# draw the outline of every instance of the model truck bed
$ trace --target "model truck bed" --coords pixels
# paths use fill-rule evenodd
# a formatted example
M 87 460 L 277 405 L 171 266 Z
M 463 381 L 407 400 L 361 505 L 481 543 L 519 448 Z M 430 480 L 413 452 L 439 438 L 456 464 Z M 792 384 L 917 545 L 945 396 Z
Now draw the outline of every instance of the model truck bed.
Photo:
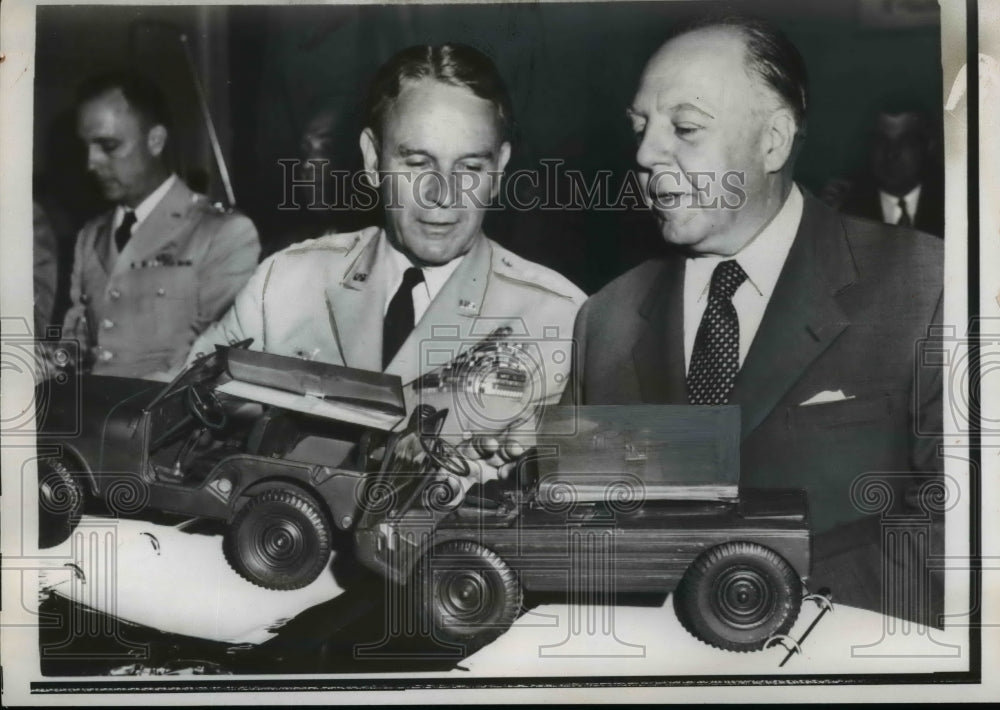
M 735 500 L 739 497 L 739 407 L 654 406 L 640 405 L 588 407 L 551 407 L 545 413 L 539 440 L 545 444 L 539 448 L 539 495 L 542 499 L 563 497 L 569 490 L 577 501 L 603 501 L 610 496 L 639 495 L 646 500 Z

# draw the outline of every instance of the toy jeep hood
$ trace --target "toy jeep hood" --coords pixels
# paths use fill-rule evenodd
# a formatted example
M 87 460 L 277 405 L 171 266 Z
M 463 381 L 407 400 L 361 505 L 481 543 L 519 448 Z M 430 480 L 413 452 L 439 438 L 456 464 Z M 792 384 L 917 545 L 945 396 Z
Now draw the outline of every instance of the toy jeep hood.
M 217 387 L 217 391 L 289 410 L 361 425 L 386 431 L 395 427 L 403 418 L 405 411 L 401 380 L 398 376 L 238 348 L 225 348 L 228 379 Z
M 135 426 L 141 413 L 195 382 L 241 399 L 275 406 L 286 410 L 388 431 L 402 421 L 405 411 L 401 380 L 396 376 L 248 350 L 239 346 L 218 346 L 215 352 L 198 359 L 168 383 L 144 379 L 87 374 L 79 378 L 76 389 L 51 391 L 46 382 L 36 385 L 36 423 L 40 436 L 62 436 L 70 432 L 74 447 L 98 447 L 103 440 L 108 421 L 120 427 Z
M 569 486 L 579 501 L 603 501 L 622 485 L 642 493 L 644 500 L 737 500 L 739 496 L 739 453 L 740 411 L 738 406 L 711 407 L 689 406 L 559 406 L 546 409 L 539 438 L 546 446 L 539 450 L 539 497 L 557 497 Z

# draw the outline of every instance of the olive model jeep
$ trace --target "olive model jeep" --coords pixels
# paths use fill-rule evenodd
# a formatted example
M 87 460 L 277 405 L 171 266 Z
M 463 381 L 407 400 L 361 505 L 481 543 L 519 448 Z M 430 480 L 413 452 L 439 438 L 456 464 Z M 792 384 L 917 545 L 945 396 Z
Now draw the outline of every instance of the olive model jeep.
M 48 548 L 68 538 L 86 506 L 128 518 L 146 509 L 225 521 L 224 553 L 231 566 L 247 580 L 269 589 L 298 589 L 314 581 L 328 565 L 334 520 L 347 527 L 358 504 L 352 499 L 358 473 L 378 464 L 365 457 L 383 449 L 389 431 L 405 418 L 401 383 L 398 377 L 248 350 L 249 340 L 201 357 L 168 384 L 143 379 L 81 375 L 82 418 L 74 401 L 53 398 L 38 411 L 39 545 Z M 351 470 L 349 479 L 337 474 L 345 467 Z
M 420 619 L 437 640 L 475 650 L 505 631 L 519 615 L 524 591 L 673 592 L 674 607 L 684 627 L 706 643 L 726 650 L 749 651 L 763 648 L 770 637 L 786 634 L 796 619 L 810 563 L 810 536 L 804 491 L 739 489 L 739 407 L 613 406 L 549 407 L 534 445 L 529 450 L 509 436 L 482 435 L 453 446 L 437 435 L 448 412 L 423 405 L 414 412 L 406 430 L 392 434 L 382 465 L 360 483 L 362 507 L 355 532 L 357 554 L 362 563 L 395 582 L 409 586 Z

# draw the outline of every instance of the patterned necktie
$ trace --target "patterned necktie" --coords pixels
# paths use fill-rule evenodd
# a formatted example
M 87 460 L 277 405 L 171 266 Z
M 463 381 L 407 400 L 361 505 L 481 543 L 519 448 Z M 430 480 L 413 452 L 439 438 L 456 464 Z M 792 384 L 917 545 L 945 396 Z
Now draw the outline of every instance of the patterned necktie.
M 387 367 L 412 331 L 415 325 L 415 318 L 412 294 L 413 288 L 424 281 L 423 273 L 419 268 L 411 267 L 404 272 L 402 283 L 390 302 L 383 324 L 383 351 L 382 355 L 383 369 Z
M 908 212 L 906 202 L 904 198 L 900 197 L 898 200 L 897 204 L 900 210 L 900 216 L 896 224 L 899 226 L 908 227 L 912 227 L 912 219 Z
M 691 404 L 718 405 L 727 403 L 739 366 L 739 322 L 737 313 L 731 299 L 748 276 L 735 260 L 719 262 L 713 273 L 706 308 L 697 332 L 687 378 L 688 398 Z
M 132 229 L 137 220 L 135 212 L 131 210 L 126 210 L 124 214 L 122 222 L 115 231 L 114 236 L 116 245 L 119 253 L 123 250 L 131 237 Z

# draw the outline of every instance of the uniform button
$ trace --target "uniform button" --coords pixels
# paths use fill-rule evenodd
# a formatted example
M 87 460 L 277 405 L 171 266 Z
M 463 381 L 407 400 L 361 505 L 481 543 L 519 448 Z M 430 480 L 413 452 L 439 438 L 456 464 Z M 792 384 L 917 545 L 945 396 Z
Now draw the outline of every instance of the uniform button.
M 84 293 L 80 295 L 80 299 L 81 303 L 85 305 L 90 303 L 90 298 L 89 294 Z
M 158 288 L 156 294 L 157 292 L 157 296 L 161 297 L 165 296 L 166 292 L 164 288 Z
M 99 357 L 102 362 L 106 362 L 110 361 L 113 357 L 113 353 L 108 350 L 102 350 Z
M 111 299 L 113 300 L 117 300 L 121 297 L 121 292 L 117 289 L 112 289 L 109 294 Z
M 107 318 L 103 320 L 101 324 L 104 329 L 110 329 L 114 326 L 114 322 L 111 320 Z

